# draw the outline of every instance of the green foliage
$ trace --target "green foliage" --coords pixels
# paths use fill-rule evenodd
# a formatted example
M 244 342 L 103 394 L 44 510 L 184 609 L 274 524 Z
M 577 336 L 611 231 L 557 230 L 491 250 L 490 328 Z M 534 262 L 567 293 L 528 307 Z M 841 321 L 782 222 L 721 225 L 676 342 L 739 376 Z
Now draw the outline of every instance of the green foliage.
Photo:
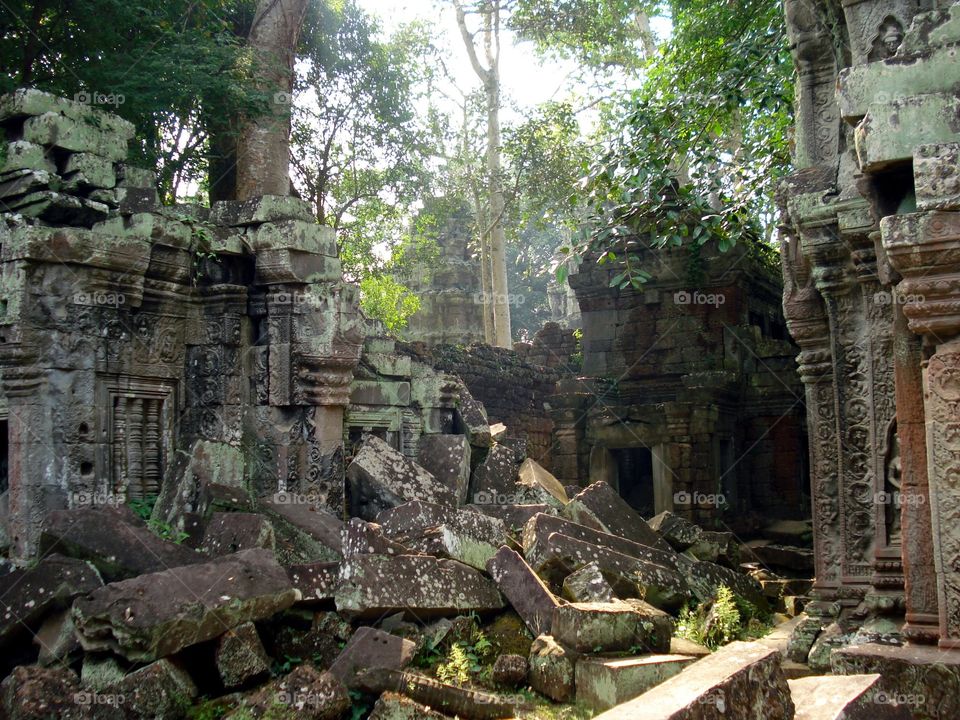
M 360 280 L 361 307 L 367 316 L 381 320 L 391 334 L 397 334 L 406 327 L 409 317 L 420 309 L 420 299 L 405 286 L 388 274 L 366 276 Z
M 451 648 L 447 660 L 437 666 L 436 671 L 437 677 L 443 682 L 458 685 L 464 685 L 469 681 L 471 666 L 471 662 L 464 647 L 461 643 L 456 643 Z
M 180 544 L 189 537 L 188 533 L 179 530 L 172 525 L 166 522 L 151 518 L 147 523 L 148 528 L 162 539 L 176 544 Z
M 761 611 L 748 601 L 736 595 L 727 586 L 720 586 L 713 601 L 694 608 L 687 606 L 682 609 L 678 619 L 675 632 L 676 636 L 690 640 L 714 650 L 735 640 L 745 640 L 760 637 L 770 630 L 771 615 Z
M 136 515 L 145 521 L 149 521 L 159 496 L 148 496 L 140 499 L 130 499 L 127 504 Z
M 219 720 L 226 715 L 230 708 L 226 704 L 219 700 L 207 700 L 189 708 L 187 715 L 188 720 Z
M 492 658 L 493 652 L 493 646 L 482 631 L 476 630 L 469 641 L 458 641 L 451 646 L 445 661 L 436 666 L 436 675 L 441 681 L 459 685 L 466 685 L 472 677 L 477 676 L 483 679 L 488 679 L 491 669 L 489 662 Z

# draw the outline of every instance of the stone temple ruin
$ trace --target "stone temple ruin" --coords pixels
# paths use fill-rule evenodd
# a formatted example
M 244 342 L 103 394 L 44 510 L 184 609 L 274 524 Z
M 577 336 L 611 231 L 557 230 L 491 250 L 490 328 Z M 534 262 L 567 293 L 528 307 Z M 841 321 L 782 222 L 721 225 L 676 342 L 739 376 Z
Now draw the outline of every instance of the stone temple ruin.
M 611 289 L 608 272 L 587 259 L 571 281 L 583 323 L 582 339 L 553 322 L 515 350 L 461 345 L 482 334 L 462 236 L 445 227 L 442 258 L 421 289 L 429 297 L 413 344 L 394 341 L 357 310 L 357 289 L 342 281 L 334 238 L 296 198 L 273 196 L 201 206 L 159 206 L 152 174 L 125 163 L 132 125 L 90 107 L 27 89 L 0 99 L 5 151 L 0 157 L 0 443 L 0 718 L 182 718 L 186 717 L 271 718 L 452 718 L 550 717 L 561 703 L 614 719 L 845 718 L 945 720 L 960 717 L 960 585 L 955 510 L 960 504 L 957 464 L 960 240 L 960 119 L 956 86 L 960 7 L 902 0 L 834 2 L 786 0 L 785 11 L 798 77 L 795 171 L 782 186 L 782 283 L 768 258 L 747 247 L 707 255 L 703 277 L 690 278 L 681 252 L 637 249 L 657 271 L 643 291 Z M 682 635 L 699 606 L 706 628 L 717 621 L 724 587 L 754 614 L 781 622 L 765 638 L 709 649 Z M 485 668 L 482 678 L 459 679 L 454 659 L 469 650 Z M 800 546 L 811 507 L 813 550 Z M 760 541 L 743 539 L 765 522 Z

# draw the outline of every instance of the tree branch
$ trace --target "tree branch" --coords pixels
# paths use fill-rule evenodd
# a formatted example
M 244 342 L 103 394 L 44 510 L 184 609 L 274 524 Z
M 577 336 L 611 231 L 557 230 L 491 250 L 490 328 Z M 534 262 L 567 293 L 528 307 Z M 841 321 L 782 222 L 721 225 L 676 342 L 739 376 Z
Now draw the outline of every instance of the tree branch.
M 459 0 L 452 0 L 456 13 L 458 26 L 472 66 L 475 72 L 484 83 L 488 82 L 489 71 L 482 66 L 479 60 L 473 38 L 467 27 L 465 12 L 461 3 Z

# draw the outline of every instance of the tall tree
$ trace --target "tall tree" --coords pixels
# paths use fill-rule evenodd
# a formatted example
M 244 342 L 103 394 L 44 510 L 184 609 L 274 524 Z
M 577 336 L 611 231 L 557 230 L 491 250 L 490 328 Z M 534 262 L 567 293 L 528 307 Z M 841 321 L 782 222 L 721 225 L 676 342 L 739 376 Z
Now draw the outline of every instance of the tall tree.
M 487 140 L 486 159 L 489 224 L 481 235 L 481 242 L 487 244 L 490 262 L 490 290 L 488 298 L 493 308 L 493 345 L 508 348 L 512 346 L 512 339 L 506 257 L 506 240 L 504 228 L 505 201 L 502 172 L 502 154 L 500 120 L 501 99 L 500 66 L 501 0 L 479 0 L 472 12 L 480 16 L 481 26 L 479 32 L 486 65 L 481 64 L 475 34 L 468 28 L 467 11 L 460 0 L 452 0 L 456 13 L 458 25 L 471 65 L 483 85 L 486 98 L 487 126 Z

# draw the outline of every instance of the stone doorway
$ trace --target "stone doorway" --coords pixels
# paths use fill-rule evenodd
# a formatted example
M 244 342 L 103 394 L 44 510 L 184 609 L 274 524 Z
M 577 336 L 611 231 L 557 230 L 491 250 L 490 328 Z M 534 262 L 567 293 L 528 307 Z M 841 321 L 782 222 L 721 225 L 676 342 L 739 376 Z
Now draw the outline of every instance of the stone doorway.
M 643 446 L 617 447 L 613 448 L 595 446 L 591 453 L 591 468 L 590 481 L 604 480 L 616 489 L 624 500 L 643 516 L 648 518 L 663 511 L 673 509 L 672 486 L 669 470 L 663 462 L 663 446 L 655 445 L 651 447 Z

